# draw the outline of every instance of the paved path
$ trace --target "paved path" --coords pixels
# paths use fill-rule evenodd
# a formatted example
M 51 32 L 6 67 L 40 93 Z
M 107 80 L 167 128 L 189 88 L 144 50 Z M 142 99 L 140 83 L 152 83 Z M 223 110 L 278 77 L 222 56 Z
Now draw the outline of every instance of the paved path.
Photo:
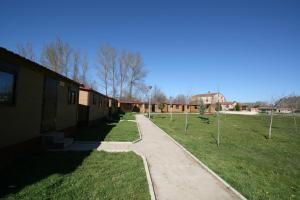
M 142 134 L 142 141 L 129 145 L 127 144 L 121 145 L 110 143 L 106 143 L 98 148 L 100 150 L 106 150 L 110 151 L 113 150 L 121 151 L 132 150 L 140 154 L 145 156 L 148 162 L 150 172 L 154 186 L 154 189 L 157 199 L 162 200 L 170 199 L 171 200 L 181 199 L 188 200 L 203 199 L 207 200 L 212 199 L 220 199 L 224 200 L 229 199 L 240 199 L 229 190 L 218 180 L 209 173 L 198 163 L 171 140 L 166 134 L 143 115 L 137 115 L 136 119 Z
M 124 151 L 133 151 L 143 156 L 147 159 L 154 188 L 155 195 L 158 200 L 196 200 L 200 199 L 211 200 L 211 199 L 224 200 L 241 199 L 228 189 L 227 189 L 223 183 L 218 180 L 205 169 L 181 148 L 172 141 L 166 134 L 143 115 L 136 115 L 136 119 L 140 129 L 143 139 L 139 142 L 134 144 L 127 142 L 102 142 L 100 146 L 96 149 L 113 152 Z M 82 149 L 81 144 L 74 149 Z M 92 144 L 91 148 L 98 144 Z

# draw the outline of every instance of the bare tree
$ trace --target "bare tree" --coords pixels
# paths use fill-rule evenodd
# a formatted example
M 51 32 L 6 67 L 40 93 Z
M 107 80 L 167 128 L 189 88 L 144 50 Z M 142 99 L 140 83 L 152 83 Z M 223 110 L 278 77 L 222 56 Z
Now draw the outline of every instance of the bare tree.
M 182 94 L 178 94 L 174 99 L 174 102 L 178 104 L 185 104 L 186 102 L 186 95 Z
M 69 44 L 68 43 L 64 43 L 58 36 L 55 42 L 50 42 L 49 44 L 45 44 L 42 51 L 41 62 L 46 66 L 54 71 L 66 75 L 64 76 L 68 76 L 69 70 L 69 65 L 71 52 L 71 48 Z
M 85 54 L 82 60 L 82 66 L 81 64 L 82 68 L 82 72 L 80 77 L 80 81 L 84 84 L 88 84 L 87 75 L 88 68 L 89 64 L 87 55 Z
M 36 58 L 34 52 L 33 47 L 31 42 L 28 42 L 24 45 L 19 43 L 18 45 L 17 43 L 16 49 L 17 53 L 22 56 L 33 61 L 35 61 Z
M 119 90 L 120 94 L 119 95 L 119 99 L 122 99 L 123 97 L 123 89 L 124 85 L 128 78 L 128 71 L 130 63 L 130 54 L 124 50 L 120 53 L 119 58 L 119 79 L 118 77 L 119 87 L 120 87 Z
M 142 82 L 145 77 L 147 73 L 145 69 L 143 67 L 143 61 L 141 55 L 138 53 L 134 54 L 131 54 L 129 55 L 130 59 L 130 63 L 128 71 L 128 77 L 129 83 L 128 81 L 129 93 L 129 99 L 132 99 L 133 89 L 136 86 Z
M 109 49 L 110 47 L 106 45 L 102 45 L 98 51 L 98 55 L 97 53 L 98 59 L 98 63 L 99 61 L 100 67 L 98 73 L 99 76 L 102 82 L 103 86 L 105 90 L 105 94 L 108 95 L 109 75 L 110 71 L 109 58 Z
M 100 66 L 98 73 L 99 76 L 102 82 L 106 94 L 107 96 L 109 88 L 113 89 L 112 90 L 112 96 L 115 97 L 116 95 L 116 82 L 117 70 L 116 63 L 117 53 L 115 49 L 108 44 L 103 44 L 100 48 L 97 55 Z M 112 86 L 110 88 L 109 86 L 110 81 L 112 82 Z
M 79 72 L 80 58 L 80 54 L 79 50 L 75 50 L 77 51 L 74 51 L 73 56 L 73 62 L 72 79 L 75 81 L 79 81 Z

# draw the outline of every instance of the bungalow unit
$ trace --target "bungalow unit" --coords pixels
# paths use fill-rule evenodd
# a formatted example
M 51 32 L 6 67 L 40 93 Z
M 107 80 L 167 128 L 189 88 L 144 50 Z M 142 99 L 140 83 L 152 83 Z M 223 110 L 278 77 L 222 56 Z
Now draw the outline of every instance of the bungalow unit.
M 79 100 L 78 119 L 78 123 L 81 125 L 89 125 L 93 124 L 97 121 L 107 117 L 109 113 L 109 97 L 106 96 L 96 91 L 91 88 L 84 85 L 81 85 L 79 89 L 80 89 L 79 94 Z
M 118 106 L 121 112 L 144 112 L 144 103 L 143 103 L 139 101 L 131 101 L 121 100 L 118 102 Z
M 277 113 L 291 113 L 294 111 L 290 108 L 282 107 L 278 108 L 276 110 Z
M 114 98 L 110 97 L 108 97 L 109 101 L 108 108 L 109 106 L 109 117 L 116 116 L 119 112 L 118 104 L 118 100 Z
M 0 121 L 1 125 L 0 130 L 0 157 L 12 158 L 18 152 L 22 152 L 26 150 L 33 149 L 40 146 L 41 137 L 45 133 L 55 131 L 62 131 L 67 134 L 76 127 L 77 123 L 78 98 L 79 88 L 79 84 L 53 71 L 3 48 L 0 47 Z
M 185 106 L 186 105 L 177 103 L 173 103 L 171 104 L 167 104 L 167 110 L 170 112 L 174 112 L 174 113 L 178 112 L 178 113 L 186 111 L 185 110 Z

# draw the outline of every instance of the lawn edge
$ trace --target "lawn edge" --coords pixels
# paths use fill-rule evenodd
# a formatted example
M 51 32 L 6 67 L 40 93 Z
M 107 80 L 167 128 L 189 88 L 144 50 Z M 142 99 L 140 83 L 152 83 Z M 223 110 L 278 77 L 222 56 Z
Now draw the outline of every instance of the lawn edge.
M 185 152 L 189 155 L 199 164 L 214 177 L 218 180 L 223 184 L 224 184 L 227 189 L 228 189 L 236 195 L 241 199 L 243 200 L 247 200 L 247 198 L 246 198 L 239 192 L 223 179 L 213 171 L 201 161 L 184 147 L 179 143 L 172 137 L 157 125 L 151 120 L 150 121 L 158 128 L 168 137 L 178 146 Z
M 137 123 L 136 118 L 136 114 L 134 115 L 135 119 L 135 120 L 137 127 L 139 135 L 139 139 L 136 140 L 131 143 L 134 144 L 142 140 L 142 135 L 140 129 L 139 123 Z
M 145 171 L 148 184 L 150 196 L 151 198 L 151 200 L 156 200 L 156 196 L 153 183 L 151 174 L 149 169 L 149 165 L 147 160 L 146 157 L 134 151 L 133 152 L 142 158 L 144 165 L 144 167 Z

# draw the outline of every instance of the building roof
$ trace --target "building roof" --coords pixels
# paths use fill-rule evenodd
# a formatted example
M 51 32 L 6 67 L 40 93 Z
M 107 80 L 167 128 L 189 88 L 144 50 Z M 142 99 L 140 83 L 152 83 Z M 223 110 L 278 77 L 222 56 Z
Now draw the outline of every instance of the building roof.
M 109 98 L 111 98 L 101 93 L 86 85 L 82 84 L 81 83 L 79 89 L 85 91 L 89 92 L 93 92 L 105 97 Z
M 202 93 L 204 94 L 198 94 L 192 96 L 194 97 L 210 97 L 218 94 L 218 93 Z M 219 93 L 219 95 L 220 94 L 222 93 Z
M 0 47 L 0 57 L 4 59 L 7 59 L 7 62 L 11 63 L 13 61 L 11 61 L 12 59 L 15 63 L 14 64 L 18 63 L 19 62 L 28 64 L 30 67 L 42 72 L 48 73 L 53 75 L 54 76 L 59 77 L 59 78 L 72 83 L 79 85 L 79 83 L 64 76 L 54 71 L 43 66 L 42 65 L 35 62 L 17 54 L 2 47 Z

